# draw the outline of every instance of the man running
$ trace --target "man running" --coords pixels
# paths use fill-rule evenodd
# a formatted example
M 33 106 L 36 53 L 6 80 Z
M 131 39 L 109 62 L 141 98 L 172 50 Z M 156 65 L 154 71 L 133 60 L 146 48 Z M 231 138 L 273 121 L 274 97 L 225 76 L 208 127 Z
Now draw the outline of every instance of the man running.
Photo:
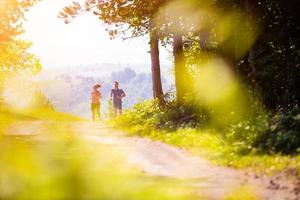
M 93 90 L 91 94 L 92 103 L 91 104 L 92 118 L 94 122 L 96 119 L 96 117 L 97 115 L 100 120 L 100 101 L 102 97 L 101 92 L 97 89 L 100 89 L 102 86 L 100 84 L 96 84 L 93 88 Z
M 111 90 L 111 92 L 110 97 L 111 97 L 113 101 L 114 111 L 115 116 L 123 114 L 122 113 L 122 97 L 123 99 L 126 95 L 125 92 L 121 89 L 119 89 L 119 82 L 117 81 L 115 81 L 114 85 L 114 89 Z

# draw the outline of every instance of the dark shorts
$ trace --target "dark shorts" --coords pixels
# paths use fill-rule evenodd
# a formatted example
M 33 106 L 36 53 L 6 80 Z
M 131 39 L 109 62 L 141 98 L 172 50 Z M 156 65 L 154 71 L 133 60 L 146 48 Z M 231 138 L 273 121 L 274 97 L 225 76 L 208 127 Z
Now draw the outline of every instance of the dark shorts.
M 122 110 L 122 102 L 120 101 L 113 101 L 114 108 L 121 110 Z

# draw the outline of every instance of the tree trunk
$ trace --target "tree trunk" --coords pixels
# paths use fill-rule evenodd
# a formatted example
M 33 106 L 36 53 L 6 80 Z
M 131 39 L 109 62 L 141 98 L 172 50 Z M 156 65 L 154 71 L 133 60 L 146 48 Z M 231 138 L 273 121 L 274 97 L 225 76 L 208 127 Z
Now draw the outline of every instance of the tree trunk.
M 152 20 L 150 23 L 150 44 L 151 64 L 152 77 L 153 91 L 153 97 L 159 99 L 162 103 L 163 101 L 163 92 L 161 78 L 160 68 L 159 49 L 159 38 L 157 30 L 154 25 L 154 23 Z
M 180 105 L 184 102 L 185 86 L 186 82 L 185 77 L 186 74 L 184 54 L 183 47 L 183 42 L 182 35 L 178 34 L 174 34 L 173 37 L 173 51 L 175 67 L 175 83 L 176 87 L 177 101 L 178 105 Z

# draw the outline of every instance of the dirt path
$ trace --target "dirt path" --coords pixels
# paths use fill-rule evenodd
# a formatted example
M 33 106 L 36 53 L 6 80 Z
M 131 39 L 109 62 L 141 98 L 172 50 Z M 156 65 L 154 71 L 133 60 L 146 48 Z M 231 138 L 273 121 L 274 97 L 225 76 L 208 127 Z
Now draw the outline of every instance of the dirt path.
M 215 166 L 211 164 L 206 160 L 191 154 L 185 151 L 163 143 L 144 138 L 134 137 L 127 137 L 124 133 L 117 131 L 106 125 L 99 123 L 82 122 L 74 124 L 72 127 L 75 133 L 79 134 L 82 138 L 91 142 L 111 146 L 123 155 L 130 164 L 138 168 L 148 176 L 162 176 L 167 178 L 184 179 L 189 186 L 195 188 L 208 199 L 222 199 L 228 193 L 241 186 L 246 185 L 254 189 L 260 199 L 281 200 L 295 200 L 300 198 L 296 196 L 293 185 L 288 180 L 283 177 L 274 177 L 258 176 L 252 173 L 224 167 Z M 9 131 L 19 135 L 24 135 L 37 134 L 43 124 L 40 121 L 29 125 L 25 123 Z

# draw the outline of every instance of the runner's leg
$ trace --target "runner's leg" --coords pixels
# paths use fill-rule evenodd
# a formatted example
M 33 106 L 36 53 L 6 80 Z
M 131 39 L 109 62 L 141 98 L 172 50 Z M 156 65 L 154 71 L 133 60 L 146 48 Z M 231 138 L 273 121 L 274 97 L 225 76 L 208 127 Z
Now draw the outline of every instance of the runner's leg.
M 97 111 L 96 109 L 98 117 L 100 119 L 101 118 L 100 107 L 100 102 L 97 106 Z
M 122 102 L 120 102 L 119 109 L 119 115 L 122 115 Z
M 114 107 L 114 117 L 118 116 L 117 115 L 117 109 L 118 108 Z
M 96 116 L 94 115 L 96 115 L 95 108 L 94 104 L 91 104 L 92 120 L 95 121 Z

